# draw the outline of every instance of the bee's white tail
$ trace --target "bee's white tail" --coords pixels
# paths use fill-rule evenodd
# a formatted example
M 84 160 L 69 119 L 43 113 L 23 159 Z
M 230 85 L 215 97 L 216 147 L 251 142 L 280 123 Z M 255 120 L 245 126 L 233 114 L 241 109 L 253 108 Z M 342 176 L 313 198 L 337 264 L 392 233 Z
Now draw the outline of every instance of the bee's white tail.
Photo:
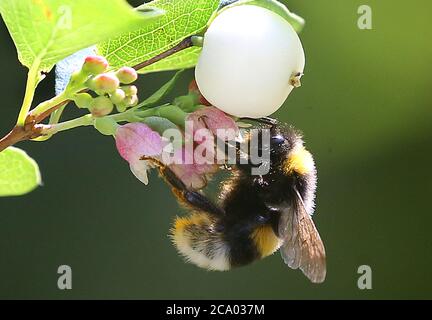
M 172 240 L 180 254 L 188 261 L 202 268 L 210 270 L 224 271 L 230 269 L 229 254 L 229 246 L 223 241 L 221 233 L 217 231 L 216 224 L 216 220 L 208 214 L 204 212 L 196 212 L 186 217 L 177 218 L 171 231 Z

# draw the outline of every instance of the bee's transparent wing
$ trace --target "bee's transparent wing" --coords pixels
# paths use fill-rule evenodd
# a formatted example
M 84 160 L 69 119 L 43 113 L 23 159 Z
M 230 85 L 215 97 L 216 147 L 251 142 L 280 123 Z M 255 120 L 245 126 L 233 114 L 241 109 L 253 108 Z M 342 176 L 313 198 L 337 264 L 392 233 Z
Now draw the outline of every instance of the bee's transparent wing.
M 323 243 L 310 215 L 306 211 L 300 194 L 296 191 L 294 203 L 281 214 L 279 225 L 279 235 L 283 238 L 284 242 L 280 250 L 283 259 L 288 266 L 293 269 L 299 269 L 314 283 L 320 283 L 325 280 L 326 272 L 326 264 L 325 249 Z

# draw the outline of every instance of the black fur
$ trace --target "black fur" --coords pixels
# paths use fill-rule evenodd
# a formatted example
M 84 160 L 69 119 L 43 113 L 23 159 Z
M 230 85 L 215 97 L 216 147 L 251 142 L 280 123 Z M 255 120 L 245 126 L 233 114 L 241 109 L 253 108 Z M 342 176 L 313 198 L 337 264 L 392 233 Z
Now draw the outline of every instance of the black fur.
M 258 259 L 260 255 L 250 236 L 259 226 L 270 225 L 277 236 L 281 210 L 290 205 L 294 199 L 294 186 L 298 189 L 301 195 L 307 197 L 308 181 L 307 177 L 283 174 L 282 166 L 293 146 L 299 143 L 303 143 L 300 133 L 290 126 L 275 124 L 271 127 L 270 158 L 270 170 L 268 174 L 263 176 L 251 176 L 251 170 L 256 164 L 240 164 L 235 167 L 239 174 L 225 185 L 226 191 L 222 193 L 221 202 L 225 215 L 220 222 L 225 228 L 224 239 L 232 249 L 230 257 L 233 266 L 246 265 Z

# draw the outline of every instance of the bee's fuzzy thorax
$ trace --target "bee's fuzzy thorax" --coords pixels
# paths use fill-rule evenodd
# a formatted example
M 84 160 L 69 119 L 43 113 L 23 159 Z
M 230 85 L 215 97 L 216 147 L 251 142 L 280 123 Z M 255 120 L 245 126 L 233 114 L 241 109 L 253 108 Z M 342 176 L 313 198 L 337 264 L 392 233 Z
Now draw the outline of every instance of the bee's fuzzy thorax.
M 314 212 L 315 202 L 315 197 L 317 178 L 315 162 L 311 153 L 305 149 L 302 142 L 297 144 L 296 144 L 288 154 L 287 158 L 282 162 L 282 170 L 286 176 L 295 175 L 300 182 L 299 189 L 301 190 L 303 202 L 308 213 L 311 214 Z
M 282 169 L 286 175 L 297 174 L 302 176 L 313 173 L 315 166 L 313 158 L 311 154 L 305 149 L 303 145 L 297 143 L 289 153 L 287 159 L 283 162 Z

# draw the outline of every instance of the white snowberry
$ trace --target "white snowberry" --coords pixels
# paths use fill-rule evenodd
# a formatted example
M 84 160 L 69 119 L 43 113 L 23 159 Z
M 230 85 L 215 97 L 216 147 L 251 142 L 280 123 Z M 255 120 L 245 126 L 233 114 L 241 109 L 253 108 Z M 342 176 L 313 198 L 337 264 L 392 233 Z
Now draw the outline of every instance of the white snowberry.
M 294 87 L 299 86 L 305 63 L 304 51 L 299 37 L 291 25 L 279 15 L 267 9 L 252 5 L 242 5 L 225 10 L 214 20 L 205 34 L 203 48 L 196 70 L 196 81 L 201 92 L 208 101 L 226 113 L 239 117 L 245 117 L 258 118 L 268 116 L 280 108 Z

